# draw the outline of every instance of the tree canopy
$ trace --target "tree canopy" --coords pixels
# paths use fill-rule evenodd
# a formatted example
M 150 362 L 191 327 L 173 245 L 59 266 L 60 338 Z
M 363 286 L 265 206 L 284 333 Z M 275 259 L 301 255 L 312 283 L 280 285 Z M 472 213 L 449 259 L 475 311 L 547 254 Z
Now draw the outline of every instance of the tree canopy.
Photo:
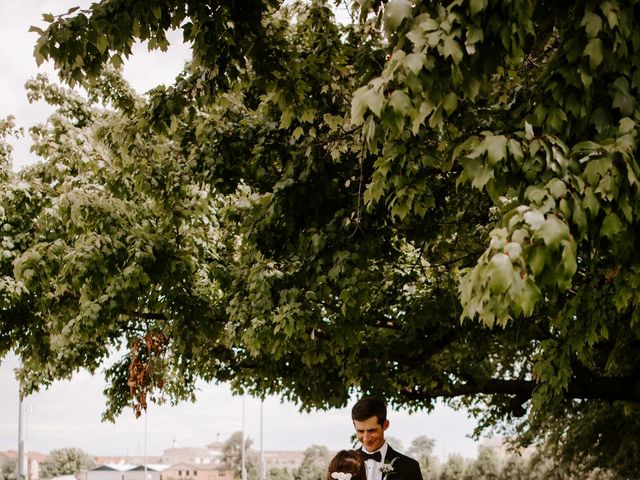
M 44 161 L 17 174 L 9 172 L 7 142 L 3 140 L 0 202 L 2 223 L 0 356 L 14 348 L 24 361 L 20 375 L 27 392 L 86 367 L 94 372 L 115 349 L 126 352 L 108 372 L 108 419 L 131 403 L 143 409 L 149 397 L 190 398 L 195 380 L 228 381 L 236 391 L 280 395 L 308 409 L 345 405 L 353 392 L 376 393 L 408 409 L 429 409 L 437 397 L 476 413 L 480 429 L 498 426 L 517 432 L 524 443 L 545 439 L 574 461 L 614 468 L 622 473 L 640 470 L 640 376 L 640 264 L 637 234 L 640 205 L 637 153 L 640 74 L 640 2 L 515 0 L 389 1 L 365 0 L 349 5 L 352 21 L 338 21 L 328 2 L 152 0 L 102 0 L 85 9 L 44 17 L 50 26 L 39 30 L 35 58 L 54 62 L 63 81 L 87 89 L 84 97 L 37 78 L 29 86 L 29 96 L 59 106 L 48 124 L 33 127 L 34 149 Z M 194 55 L 174 84 L 138 96 L 115 72 L 138 39 L 153 49 L 167 47 L 166 31 L 180 28 Z M 13 128 L 5 121 L 3 137 Z
M 90 455 L 78 448 L 63 448 L 52 450 L 41 464 L 41 469 L 40 474 L 43 478 L 48 479 L 65 475 L 78 475 L 81 471 L 90 469 L 96 466 L 94 459 Z

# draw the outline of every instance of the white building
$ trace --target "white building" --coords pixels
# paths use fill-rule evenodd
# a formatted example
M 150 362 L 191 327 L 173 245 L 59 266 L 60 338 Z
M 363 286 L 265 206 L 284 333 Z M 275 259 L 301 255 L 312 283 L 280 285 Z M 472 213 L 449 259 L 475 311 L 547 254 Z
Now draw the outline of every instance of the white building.
M 161 480 L 161 472 L 168 468 L 170 465 L 162 464 L 149 464 L 145 465 L 125 464 L 109 464 L 105 465 L 101 465 L 82 473 L 84 473 L 84 480 Z

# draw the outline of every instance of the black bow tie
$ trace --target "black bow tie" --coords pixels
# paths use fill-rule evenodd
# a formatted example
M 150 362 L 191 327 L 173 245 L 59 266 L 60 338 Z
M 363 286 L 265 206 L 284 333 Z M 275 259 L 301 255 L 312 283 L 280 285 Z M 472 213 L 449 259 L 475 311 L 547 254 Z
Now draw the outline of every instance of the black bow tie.
M 362 456 L 365 461 L 370 459 L 375 461 L 380 463 L 382 459 L 381 452 L 379 451 L 372 453 L 368 453 L 363 450 L 362 449 L 361 454 Z

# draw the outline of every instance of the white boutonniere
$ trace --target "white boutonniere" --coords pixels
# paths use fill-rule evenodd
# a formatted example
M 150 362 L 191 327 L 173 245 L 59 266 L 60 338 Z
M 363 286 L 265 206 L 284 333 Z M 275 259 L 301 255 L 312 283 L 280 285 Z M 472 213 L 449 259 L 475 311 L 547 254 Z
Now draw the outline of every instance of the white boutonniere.
M 392 474 L 396 472 L 395 471 L 393 467 L 394 462 L 397 460 L 397 456 L 396 458 L 392 459 L 390 463 L 385 463 L 381 465 L 379 469 L 382 474 L 382 478 L 383 480 L 387 478 L 387 477 Z

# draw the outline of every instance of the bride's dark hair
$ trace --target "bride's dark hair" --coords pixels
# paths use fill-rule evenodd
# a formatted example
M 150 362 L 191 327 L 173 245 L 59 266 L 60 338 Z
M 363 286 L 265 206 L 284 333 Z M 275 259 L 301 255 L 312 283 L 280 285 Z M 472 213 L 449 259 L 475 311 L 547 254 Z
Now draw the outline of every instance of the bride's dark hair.
M 327 480 L 336 480 L 330 475 L 335 472 L 348 473 L 352 475 L 350 480 L 366 480 L 366 470 L 364 461 L 361 455 L 356 450 L 340 450 L 331 461 L 328 468 Z

